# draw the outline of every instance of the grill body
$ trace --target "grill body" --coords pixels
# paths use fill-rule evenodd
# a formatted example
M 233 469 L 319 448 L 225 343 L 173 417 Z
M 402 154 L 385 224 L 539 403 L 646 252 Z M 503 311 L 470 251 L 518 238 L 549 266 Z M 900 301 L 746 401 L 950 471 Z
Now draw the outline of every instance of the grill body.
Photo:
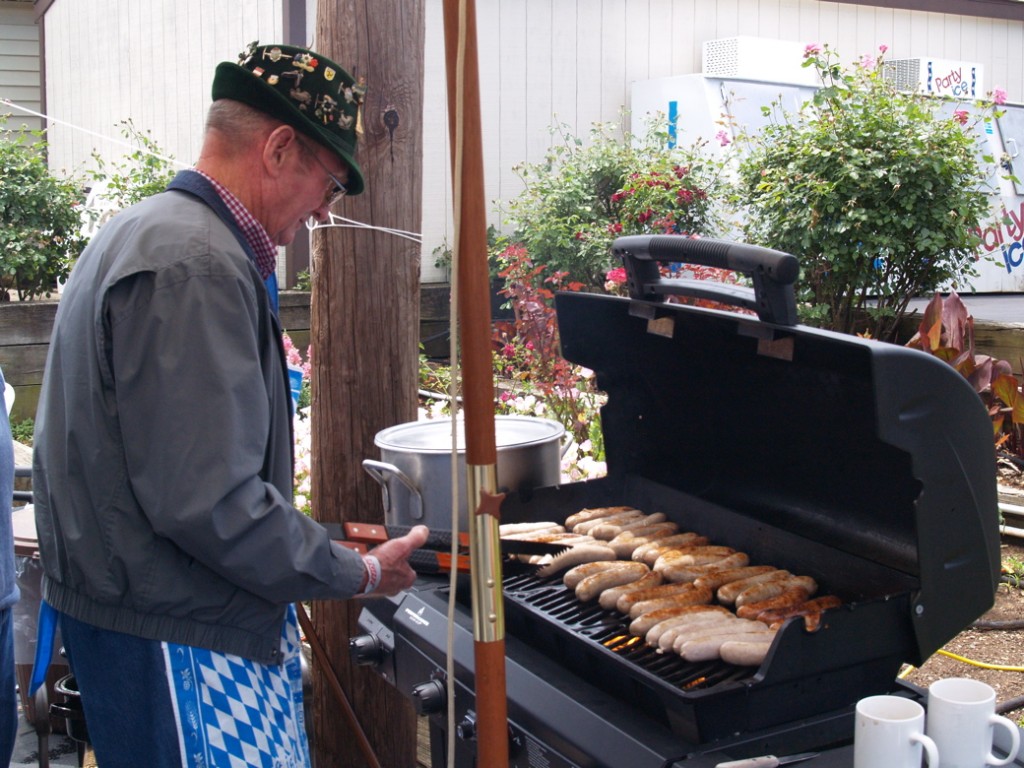
M 556 297 L 563 356 L 592 370 L 608 399 L 601 416 L 609 470 L 606 478 L 511 494 L 502 505 L 502 522 L 557 521 L 583 508 L 627 504 L 649 512 L 663 512 L 681 527 L 748 553 L 753 563 L 767 563 L 816 578 L 822 594 L 837 594 L 845 604 L 825 614 L 820 631 L 808 634 L 798 618 L 780 630 L 764 663 L 757 669 L 714 663 L 697 665 L 659 654 L 630 639 L 622 616 L 580 603 L 559 581 L 510 570 L 504 583 L 511 766 L 713 766 L 717 761 L 755 755 L 823 751 L 816 768 L 852 765 L 853 704 L 863 696 L 894 691 L 917 698 L 922 694 L 895 679 L 902 663 L 920 664 L 991 606 L 999 575 L 998 516 L 991 425 L 976 393 L 952 367 L 918 351 L 798 326 L 773 324 L 749 315 L 646 300 L 569 293 Z M 360 628 L 379 642 L 378 669 L 430 717 L 435 766 L 444 766 L 444 744 L 456 738 L 459 766 L 474 766 L 472 638 L 468 595 L 457 594 L 454 639 L 457 693 L 452 703 L 439 693 L 445 667 L 447 583 L 425 579 L 415 590 L 365 608 Z M 459 728 L 447 733 L 445 708 L 454 707 Z

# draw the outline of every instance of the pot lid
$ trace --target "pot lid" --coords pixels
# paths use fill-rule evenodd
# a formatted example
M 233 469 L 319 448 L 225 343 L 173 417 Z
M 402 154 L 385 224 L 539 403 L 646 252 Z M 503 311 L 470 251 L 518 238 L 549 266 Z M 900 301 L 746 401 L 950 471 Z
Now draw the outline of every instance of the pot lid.
M 387 428 L 377 433 L 374 443 L 381 448 L 390 450 L 445 453 L 451 451 L 451 419 L 440 419 L 405 423 Z M 495 428 L 496 446 L 498 450 L 560 440 L 564 432 L 563 425 L 552 420 L 537 417 L 508 415 L 495 417 Z M 460 452 L 465 449 L 463 418 L 457 418 L 458 434 L 457 447 Z

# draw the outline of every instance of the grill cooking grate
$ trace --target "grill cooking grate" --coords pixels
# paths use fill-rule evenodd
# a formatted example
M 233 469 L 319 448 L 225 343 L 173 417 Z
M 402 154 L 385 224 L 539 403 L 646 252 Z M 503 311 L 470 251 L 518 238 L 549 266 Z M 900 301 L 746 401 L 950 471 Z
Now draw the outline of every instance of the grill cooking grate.
M 678 656 L 659 652 L 628 632 L 628 622 L 620 613 L 603 609 L 596 603 L 581 603 L 562 582 L 560 576 L 541 579 L 532 574 L 520 574 L 508 577 L 503 581 L 506 604 L 516 605 L 543 617 L 569 634 L 580 638 L 580 642 L 596 653 L 609 653 L 655 677 L 663 683 L 683 691 L 704 690 L 726 682 L 738 681 L 752 676 L 756 668 L 737 667 L 720 661 L 690 663 Z

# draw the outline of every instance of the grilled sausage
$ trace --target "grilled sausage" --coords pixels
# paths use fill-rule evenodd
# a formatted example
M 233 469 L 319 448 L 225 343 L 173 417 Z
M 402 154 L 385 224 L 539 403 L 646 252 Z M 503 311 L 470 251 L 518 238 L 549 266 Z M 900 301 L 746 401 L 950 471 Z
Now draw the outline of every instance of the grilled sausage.
M 686 616 L 696 617 L 708 613 L 729 612 L 720 606 L 699 604 L 697 605 L 687 605 L 664 608 L 644 614 L 632 620 L 629 629 L 631 633 L 642 638 L 655 625 L 671 618 Z
M 713 614 L 701 614 L 690 617 L 681 617 L 685 619 L 664 630 L 658 638 L 657 647 L 660 653 L 675 653 L 674 646 L 681 637 L 693 637 L 724 629 L 721 625 L 729 625 L 739 620 L 733 614 L 724 608 L 725 613 Z
M 662 584 L 662 578 L 661 574 L 648 570 L 648 573 L 636 581 L 626 584 L 604 590 L 600 595 L 598 599 L 600 606 L 606 610 L 615 610 L 618 599 L 623 595 L 635 591 L 643 589 L 648 589 Z
M 682 643 L 677 642 L 679 655 L 690 662 L 706 661 L 719 658 L 721 649 L 726 642 L 735 641 L 743 641 L 750 642 L 752 636 L 756 636 L 757 640 L 762 642 L 775 634 L 770 629 L 766 632 L 758 628 L 765 626 L 759 622 L 751 622 L 749 627 L 742 625 L 738 628 L 731 625 L 720 633 L 691 638 Z
M 737 618 L 734 614 L 730 614 L 730 618 L 711 623 L 699 623 L 681 627 L 675 632 L 676 637 L 671 646 L 674 652 L 679 653 L 687 642 L 719 636 L 758 633 L 763 633 L 766 625 L 754 620 Z M 769 628 L 769 633 L 774 631 Z
M 658 554 L 674 547 L 698 546 L 707 544 L 707 538 L 691 531 L 672 535 L 663 539 L 643 545 L 634 550 L 631 559 L 643 561 L 652 566 L 658 556 L 648 560 L 647 555 L 649 551 L 659 550 Z
M 717 570 L 695 580 L 695 584 L 699 586 L 707 586 L 714 590 L 718 590 L 722 586 L 728 583 L 777 570 L 774 566 L 761 565 L 759 566 L 744 566 Z
M 587 544 L 582 544 L 577 546 L 570 547 L 567 551 L 555 555 L 549 563 L 540 567 L 536 572 L 537 578 L 546 578 L 554 575 L 562 571 L 583 563 L 599 561 L 616 561 L 615 552 L 605 545 Z
M 631 561 L 617 561 L 611 568 L 605 569 L 600 572 L 586 577 L 579 582 L 575 588 L 575 596 L 581 601 L 586 602 L 596 599 L 605 590 L 636 581 L 651 572 L 645 564 Z
M 706 587 L 696 587 L 690 584 L 691 591 L 641 601 L 632 605 L 629 612 L 629 616 L 634 619 L 642 615 L 654 612 L 661 609 L 685 605 L 706 604 L 710 603 L 713 596 L 712 591 Z
M 804 587 L 794 586 L 778 595 L 766 600 L 747 604 L 736 609 L 737 617 L 755 619 L 760 613 L 770 610 L 779 610 L 794 606 L 807 600 L 810 594 Z
M 503 524 L 499 526 L 499 535 L 504 538 L 524 534 L 548 532 L 565 532 L 565 527 L 553 522 L 534 522 L 527 523 Z
M 610 540 L 628 530 L 634 530 L 651 526 L 666 521 L 666 516 L 662 513 L 656 513 L 636 518 L 627 518 L 622 521 L 610 521 L 597 525 L 589 533 L 599 539 Z
M 720 659 L 728 663 L 741 666 L 761 666 L 771 647 L 773 638 L 762 640 L 734 640 L 723 643 L 719 650 Z
M 629 519 L 637 519 L 645 516 L 641 510 L 630 508 L 624 510 L 610 515 L 589 520 L 574 525 L 571 530 L 576 533 L 589 534 L 591 530 L 601 525 L 618 522 L 623 522 Z
M 768 581 L 753 585 L 744 590 L 736 597 L 735 604 L 737 609 L 749 604 L 763 602 L 780 594 L 794 587 L 803 587 L 807 592 L 808 596 L 813 595 L 817 590 L 817 582 L 809 576 L 791 576 L 786 578 L 772 581 Z
M 821 614 L 827 610 L 839 607 L 843 603 L 836 595 L 825 595 L 804 602 L 791 608 L 764 612 L 758 615 L 756 619 L 774 628 L 778 628 L 789 618 L 800 616 L 804 617 L 806 632 L 816 632 L 820 627 Z
M 632 507 L 624 506 L 612 506 L 610 507 L 586 508 L 569 516 L 566 520 L 564 524 L 566 528 L 571 530 L 576 525 L 586 521 L 608 516 L 633 509 Z
M 570 568 L 563 576 L 563 583 L 570 589 L 574 590 L 584 578 L 600 573 L 617 565 L 619 561 L 612 559 L 608 560 L 588 562 Z
M 691 593 L 695 588 L 692 584 L 685 583 L 681 584 L 663 584 L 650 588 L 626 593 L 619 598 L 616 603 L 616 608 L 620 613 L 629 614 L 633 606 L 644 601 Z
M 729 555 L 735 554 L 736 550 L 730 547 L 713 545 L 705 545 L 701 546 L 693 546 L 682 548 L 673 548 L 662 553 L 655 562 L 653 569 L 659 570 L 671 563 L 675 563 L 687 565 L 697 565 L 715 561 Z
M 659 648 L 661 639 L 670 633 L 675 634 L 688 628 L 709 622 L 720 621 L 733 621 L 737 618 L 732 612 L 721 606 L 708 606 L 717 609 L 712 611 L 672 616 L 660 621 L 649 629 L 645 636 L 645 642 L 653 647 Z M 671 642 L 669 642 L 667 650 L 671 650 Z
M 764 573 L 733 582 L 728 583 L 719 588 L 717 592 L 717 597 L 718 601 L 724 604 L 730 605 L 734 603 L 737 596 L 751 585 L 765 581 L 787 578 L 793 575 L 789 571 L 781 570 Z
M 614 549 L 619 557 L 623 559 L 631 559 L 632 553 L 640 546 L 673 535 L 678 529 L 678 525 L 669 521 L 633 529 L 625 530 L 609 541 L 609 545 Z
M 665 581 L 674 582 L 692 582 L 703 576 L 716 571 L 746 566 L 750 562 L 747 553 L 737 552 L 731 555 L 726 556 L 712 562 L 699 565 L 690 565 L 675 563 L 670 563 L 662 567 L 660 571 Z

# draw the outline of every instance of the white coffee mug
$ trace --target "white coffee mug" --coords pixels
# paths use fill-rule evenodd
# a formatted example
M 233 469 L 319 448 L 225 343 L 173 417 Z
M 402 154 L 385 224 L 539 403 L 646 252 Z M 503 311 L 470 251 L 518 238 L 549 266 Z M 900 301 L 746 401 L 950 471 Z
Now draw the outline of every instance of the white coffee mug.
M 939 751 L 934 741 L 925 734 L 925 712 L 921 704 L 906 698 L 888 695 L 866 697 L 857 703 L 854 742 L 854 768 L 920 768 L 923 748 L 929 768 L 939 768 Z
M 1015 724 L 1006 718 L 995 714 L 995 690 L 981 681 L 963 678 L 950 678 L 934 682 L 929 686 L 927 724 L 927 732 L 937 744 L 940 754 L 939 768 L 978 768 L 1007 765 L 1013 761 L 1020 747 L 1020 733 Z M 995 725 L 1005 728 L 1009 735 L 1010 753 L 1004 758 L 997 758 L 992 752 Z

